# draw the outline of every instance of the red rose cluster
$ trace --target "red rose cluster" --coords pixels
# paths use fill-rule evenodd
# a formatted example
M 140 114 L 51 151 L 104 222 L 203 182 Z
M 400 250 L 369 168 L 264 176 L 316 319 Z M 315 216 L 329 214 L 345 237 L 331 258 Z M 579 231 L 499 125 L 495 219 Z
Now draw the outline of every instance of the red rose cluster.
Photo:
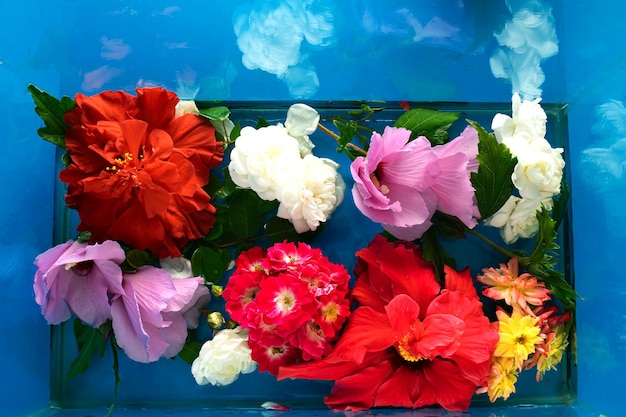
M 350 313 L 348 296 L 350 276 L 342 265 L 331 263 L 320 250 L 303 243 L 296 244 L 284 242 L 276 244 L 265 251 L 257 246 L 239 255 L 235 262 L 235 270 L 223 292 L 227 311 L 233 319 L 249 331 L 249 345 L 252 351 L 252 357 L 258 364 L 259 370 L 277 374 L 279 366 L 293 364 L 302 360 L 320 359 L 332 350 L 331 343 Z

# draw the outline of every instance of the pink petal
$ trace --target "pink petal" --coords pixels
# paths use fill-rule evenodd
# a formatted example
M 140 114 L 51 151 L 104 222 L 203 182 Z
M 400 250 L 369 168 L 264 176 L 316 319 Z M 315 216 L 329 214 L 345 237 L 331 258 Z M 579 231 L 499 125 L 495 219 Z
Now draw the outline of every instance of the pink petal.
M 204 282 L 203 278 L 196 277 L 172 280 L 176 292 L 173 297 L 169 299 L 167 306 L 163 311 L 169 312 L 174 311 L 182 311 L 195 297 L 197 300 L 196 293 L 198 292 L 202 293 L 201 288 L 205 288 L 208 294 L 208 289 L 203 286 Z
M 148 350 L 148 343 L 149 337 L 142 325 L 140 318 L 139 307 L 125 296 L 121 296 L 112 301 L 111 307 L 112 321 L 113 328 L 117 343 L 125 352 L 129 358 L 138 362 L 145 363 L 151 362 Z
M 478 167 L 478 162 L 476 158 L 478 151 L 478 132 L 469 124 L 458 137 L 443 145 L 433 147 L 433 150 L 439 159 L 448 157 L 458 153 L 462 153 L 466 156 L 468 161 L 467 170 L 468 173 L 477 171 Z
M 164 351 L 161 356 L 168 358 L 174 357 L 183 349 L 187 335 L 187 323 L 181 313 L 177 312 L 173 312 L 171 313 L 163 313 L 163 319 L 169 323 L 169 325 L 160 329 L 159 336 L 168 346 Z M 150 345 L 154 344 L 154 340 L 150 340 Z
M 467 170 L 467 159 L 464 154 L 459 153 L 440 159 L 439 164 L 441 168 L 441 174 L 437 179 L 433 187 L 437 197 L 437 209 L 448 214 L 455 216 L 464 223 L 467 227 L 472 228 L 476 226 L 477 222 L 475 218 L 477 212 L 475 200 L 475 191 L 471 183 Z
M 160 327 L 162 323 L 161 312 L 165 310 L 169 302 L 176 294 L 176 289 L 170 274 L 163 269 L 150 266 L 145 266 L 138 269 L 135 273 L 129 274 L 124 274 L 124 285 L 125 289 L 130 285 L 132 287 L 137 304 L 142 308 L 142 322 L 147 322 Z
M 98 327 L 111 318 L 111 307 L 109 303 L 109 282 L 115 282 L 121 289 L 122 275 L 122 271 L 118 265 L 112 262 L 98 261 L 99 265 L 94 265 L 91 270 L 87 275 L 80 277 L 75 277 L 68 289 L 66 297 L 68 303 L 76 316 L 86 323 L 94 327 Z

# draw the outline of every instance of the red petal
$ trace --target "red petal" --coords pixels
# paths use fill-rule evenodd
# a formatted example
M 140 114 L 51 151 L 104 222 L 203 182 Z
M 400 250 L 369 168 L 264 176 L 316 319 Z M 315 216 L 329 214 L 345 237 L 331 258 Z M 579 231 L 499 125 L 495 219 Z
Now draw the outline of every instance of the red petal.
M 479 300 L 476 290 L 473 284 L 473 280 L 470 274 L 469 267 L 459 272 L 446 265 L 444 266 L 445 278 L 445 289 L 449 291 L 455 291 L 459 292 L 464 296 L 471 299 Z
M 149 123 L 152 128 L 164 129 L 175 117 L 175 108 L 179 101 L 175 93 L 166 90 L 162 88 L 136 88 L 137 98 L 137 105 L 132 116 L 145 121 Z
M 384 358 L 379 355 L 371 355 L 367 360 L 369 366 L 351 375 L 342 378 L 336 381 L 329 396 L 325 398 L 325 402 L 331 409 L 338 410 L 362 410 L 371 408 L 374 404 L 377 392 L 382 384 L 393 375 L 395 368 L 390 358 Z
M 395 335 L 395 341 L 397 341 L 409 331 L 412 324 L 419 318 L 420 307 L 416 302 L 407 295 L 402 294 L 395 297 L 385 308 L 390 323 Z
M 384 350 L 392 346 L 396 342 L 394 333 L 391 327 L 386 314 L 380 313 L 368 307 L 359 307 L 352 314 L 344 331 L 336 345 L 333 351 L 328 358 L 329 361 L 350 361 L 358 363 L 362 362 L 367 352 L 375 352 Z
M 422 386 L 424 398 L 432 398 L 433 392 L 436 398 L 436 402 L 449 411 L 464 411 L 468 409 L 473 395 L 476 389 L 476 385 L 463 377 L 458 366 L 454 362 L 438 359 L 433 361 L 427 366 L 423 368 L 424 375 L 428 383 Z M 428 405 L 417 402 L 417 406 Z
M 389 379 L 382 384 L 377 392 L 374 405 L 378 407 L 387 407 L 391 406 L 396 407 L 414 408 L 415 399 L 419 396 L 419 390 L 417 390 L 419 383 L 418 378 L 423 374 L 417 369 L 411 368 L 407 366 L 400 366 Z

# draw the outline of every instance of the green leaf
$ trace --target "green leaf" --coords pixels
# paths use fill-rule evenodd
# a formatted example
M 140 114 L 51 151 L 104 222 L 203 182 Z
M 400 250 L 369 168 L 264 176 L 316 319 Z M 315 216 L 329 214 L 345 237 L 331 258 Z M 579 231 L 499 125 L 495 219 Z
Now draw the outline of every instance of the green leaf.
M 545 208 L 537 214 L 539 223 L 535 246 L 532 252 L 523 262 L 529 273 L 545 282 L 547 288 L 551 290 L 554 296 L 559 299 L 566 309 L 575 309 L 575 300 L 580 297 L 564 278 L 562 273 L 555 270 L 557 253 L 559 246 L 556 242 L 556 223 L 550 216 Z
M 535 245 L 532 252 L 528 258 L 530 263 L 538 263 L 547 264 L 551 261 L 550 265 L 554 264 L 554 251 L 559 249 L 556 239 L 557 234 L 555 226 L 556 226 L 556 222 L 552 220 L 547 210 L 544 207 L 542 210 L 537 212 L 538 225 L 538 229 L 535 240 Z
M 257 129 L 264 127 L 270 126 L 269 122 L 268 122 L 263 118 L 260 116 L 258 116 L 258 118 L 256 128 Z
M 442 237 L 447 238 L 452 238 L 457 239 L 466 237 L 466 233 L 468 229 L 462 221 L 457 218 L 453 216 L 448 215 L 444 215 L 437 211 L 431 220 L 435 226 L 436 230 Z
M 290 242 L 308 242 L 316 236 L 325 228 L 325 224 L 320 225 L 315 231 L 309 231 L 301 234 L 296 231 L 293 226 L 288 220 L 276 217 L 272 217 L 265 225 L 266 232 L 269 238 L 272 243 L 279 243 L 286 240 Z
M 230 196 L 238 190 L 238 186 L 234 183 L 229 173 L 228 168 L 223 168 L 224 180 L 223 185 L 216 193 L 216 197 L 224 199 Z
M 202 246 L 193 253 L 191 258 L 192 270 L 194 276 L 202 276 L 205 280 L 207 282 L 217 283 L 221 278 L 226 270 L 227 265 L 224 265 L 220 251 L 208 247 Z
M 258 232 L 262 224 L 262 218 L 260 209 L 259 198 L 255 193 L 250 190 L 242 190 L 231 197 L 228 202 L 229 206 L 227 213 L 228 224 L 231 231 L 240 239 L 246 239 L 255 236 Z
M 209 179 L 209 183 L 203 187 L 204 191 L 213 199 L 215 198 L 218 191 L 224 187 L 224 183 L 220 177 L 211 170 Z
M 147 252 L 142 250 L 132 249 L 126 253 L 126 262 L 135 270 L 143 266 L 147 265 L 151 265 L 153 261 L 152 256 Z
M 194 340 L 188 340 L 185 344 L 182 349 L 178 354 L 181 359 L 190 365 L 192 364 L 194 360 L 198 357 L 202 346 L 200 343 Z
M 561 191 L 557 199 L 555 200 L 552 211 L 552 218 L 555 223 L 555 229 L 558 229 L 567 212 L 569 199 L 570 195 L 569 187 L 566 181 L 562 180 Z
M 343 152 L 346 147 L 354 138 L 357 134 L 358 129 L 355 123 L 347 123 L 337 120 L 333 120 L 333 124 L 336 126 L 339 131 L 339 139 L 337 139 L 338 147 L 336 152 Z
M 475 190 L 478 208 L 482 219 L 490 217 L 500 209 L 512 194 L 514 187 L 511 178 L 517 159 L 512 156 L 506 145 L 497 142 L 494 135 L 489 133 L 477 123 L 467 120 L 478 132 L 479 141 L 478 148 L 479 152 L 477 158 L 479 165 L 478 171 L 471 173 L 471 182 Z
M 424 258 L 427 262 L 432 262 L 434 266 L 438 282 L 442 283 L 444 280 L 444 266 L 447 265 L 455 269 L 456 269 L 456 260 L 447 253 L 438 240 L 435 229 L 432 227 L 426 231 L 421 239 Z
M 230 115 L 230 111 L 227 107 L 223 106 L 216 106 L 218 107 L 203 108 L 199 109 L 199 113 L 205 117 L 211 120 L 216 121 L 223 121 L 227 119 Z
M 117 345 L 114 334 L 109 340 L 110 340 L 113 362 L 112 366 L 114 373 L 114 378 L 115 382 L 114 389 L 114 396 L 117 397 L 118 390 L 121 380 L 119 374 L 119 360 L 117 348 Z
M 78 319 L 74 319 L 74 333 L 78 348 L 78 355 L 71 363 L 66 379 L 70 379 L 85 372 L 88 369 L 92 356 L 97 352 L 101 358 L 106 350 L 106 338 L 101 330 L 94 328 L 83 323 Z M 106 322 L 102 327 L 104 330 L 108 324 Z M 110 321 L 108 325 L 110 328 Z
M 431 142 L 434 145 L 445 143 L 448 137 L 447 131 L 453 123 L 459 119 L 460 112 L 444 112 L 430 109 L 420 108 L 415 108 L 403 113 L 394 124 L 394 127 L 402 127 L 411 131 L 411 140 L 419 136 L 426 136 Z
M 208 242 L 213 241 L 218 239 L 222 236 L 224 227 L 223 225 L 223 221 L 222 219 L 218 217 L 216 221 L 207 234 L 204 238 L 204 240 Z
M 45 92 L 40 91 L 38 88 L 31 84 L 27 88 L 35 103 L 35 111 L 45 123 L 45 127 L 39 128 L 37 132 L 43 139 L 65 149 L 65 133 L 67 126 L 63 120 L 65 113 L 76 106 L 75 102 L 68 97 L 64 96 L 59 100 Z

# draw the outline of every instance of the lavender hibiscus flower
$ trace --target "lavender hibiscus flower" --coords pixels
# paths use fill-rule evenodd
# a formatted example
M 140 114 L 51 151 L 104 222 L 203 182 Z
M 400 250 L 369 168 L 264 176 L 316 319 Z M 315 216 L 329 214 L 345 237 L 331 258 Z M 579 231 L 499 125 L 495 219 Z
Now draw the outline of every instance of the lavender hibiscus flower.
M 351 166 L 351 172 L 355 182 L 352 192 L 355 205 L 365 216 L 382 225 L 384 229 L 399 239 L 414 240 L 421 237 L 431 225 L 431 218 L 437 209 L 457 217 L 468 227 L 473 228 L 479 215 L 476 205 L 469 173 L 477 169 L 478 138 L 476 130 L 469 126 L 457 138 L 443 145 L 432 147 L 427 138 L 423 136 L 409 142 L 411 131 L 403 128 L 386 127 L 382 135 L 374 133 L 371 138 L 370 147 L 366 157 L 357 157 Z
M 35 299 L 49 324 L 59 324 L 71 318 L 73 313 L 84 322 L 94 327 L 98 327 L 112 317 L 109 302 L 110 296 L 123 293 L 122 282 L 122 271 L 119 266 L 125 259 L 124 251 L 118 243 L 113 241 L 106 241 L 100 244 L 90 245 L 78 242 L 69 241 L 54 247 L 39 255 L 35 261 L 37 268 L 34 280 Z
M 125 260 L 125 254 L 119 243 L 112 241 L 91 245 L 84 243 L 69 241 L 52 248 L 38 256 L 35 261 L 38 268 L 34 280 L 35 301 L 41 306 L 43 315 L 50 324 L 59 324 L 71 318 L 73 314 L 88 325 L 98 327 L 111 319 L 117 343 L 131 359 L 141 362 L 151 362 L 163 357 L 174 357 L 183 347 L 187 334 L 187 327 L 198 327 L 198 308 L 208 302 L 210 295 L 202 278 L 196 277 L 174 279 L 167 270 L 150 266 L 141 267 L 135 273 L 124 273 L 119 265 Z
M 145 363 L 155 361 L 162 357 L 171 357 L 176 355 L 183 347 L 187 333 L 187 323 L 183 315 L 188 304 L 195 300 L 196 291 L 207 291 L 202 278 L 191 278 L 174 280 L 166 270 L 145 265 L 132 274 L 124 274 L 124 294 L 114 298 L 111 305 L 113 321 L 113 328 L 118 344 L 132 360 Z

